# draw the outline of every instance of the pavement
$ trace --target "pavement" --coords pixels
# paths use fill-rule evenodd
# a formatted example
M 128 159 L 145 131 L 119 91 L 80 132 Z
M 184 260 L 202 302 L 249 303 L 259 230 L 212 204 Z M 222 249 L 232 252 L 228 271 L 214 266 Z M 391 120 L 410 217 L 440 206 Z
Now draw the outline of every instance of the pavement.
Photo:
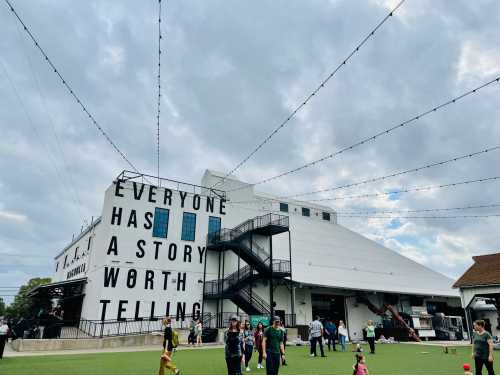
M 161 348 L 157 345 L 151 346 L 134 346 L 113 348 L 97 349 L 60 350 L 54 351 L 25 351 L 19 352 L 12 349 L 12 348 L 9 342 L 5 347 L 4 358 L 24 357 L 35 356 L 69 355 L 88 354 L 113 353 L 134 352 L 139 352 L 154 351 L 161 352 Z M 215 344 L 205 344 L 201 347 L 181 346 L 175 350 L 202 350 L 218 348 L 223 348 L 223 345 Z

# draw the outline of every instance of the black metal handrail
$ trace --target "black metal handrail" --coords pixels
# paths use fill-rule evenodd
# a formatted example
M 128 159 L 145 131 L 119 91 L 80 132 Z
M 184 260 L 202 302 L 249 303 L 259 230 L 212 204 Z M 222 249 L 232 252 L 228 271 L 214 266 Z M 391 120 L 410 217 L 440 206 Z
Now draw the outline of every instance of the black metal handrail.
M 289 217 L 287 216 L 271 213 L 265 215 L 259 216 L 245 221 L 232 229 L 223 228 L 218 231 L 207 234 L 207 245 L 214 245 L 223 242 L 228 242 L 235 241 L 243 235 L 253 230 L 265 227 L 271 225 L 287 228 L 289 227 Z
M 270 314 L 271 307 L 270 304 L 261 297 L 254 292 L 251 291 L 250 288 L 243 288 L 238 291 L 238 295 L 240 296 L 246 300 L 254 307 L 263 314 Z
M 217 280 L 207 281 L 205 284 L 205 295 L 211 296 L 218 295 L 222 293 L 226 293 L 241 286 L 246 283 L 249 279 L 257 273 L 252 267 L 246 265 L 238 271 L 234 272 L 222 280 Z M 273 273 L 285 274 L 289 274 L 291 267 L 290 261 L 279 259 L 273 259 Z
M 129 335 L 148 334 L 154 332 L 161 332 L 163 329 L 163 320 L 166 316 L 155 316 L 153 317 L 136 319 L 108 320 L 95 320 L 79 319 L 75 320 L 47 319 L 38 319 L 22 320 L 12 325 L 12 330 L 17 338 L 36 339 L 86 339 Z M 194 316 L 186 314 L 184 318 L 175 316 L 171 316 L 172 328 L 187 328 L 192 320 L 196 320 L 201 318 L 205 325 L 205 319 L 210 319 L 211 314 L 204 314 L 202 318 L 198 313 Z

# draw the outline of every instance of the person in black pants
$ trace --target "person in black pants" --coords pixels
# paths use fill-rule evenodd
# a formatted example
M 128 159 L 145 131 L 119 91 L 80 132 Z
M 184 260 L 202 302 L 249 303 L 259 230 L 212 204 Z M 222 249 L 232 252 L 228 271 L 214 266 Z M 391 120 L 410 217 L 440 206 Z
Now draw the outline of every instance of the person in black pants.
M 310 323 L 309 330 L 310 328 L 311 344 L 311 352 L 310 356 L 316 357 L 317 355 L 316 349 L 316 345 L 319 344 L 321 355 L 321 357 L 326 357 L 324 353 L 323 342 L 322 338 L 324 334 L 324 330 L 323 325 L 320 321 L 319 316 L 317 316 L 314 321 Z
M 487 368 L 488 375 L 494 375 L 493 362 L 493 339 L 490 333 L 485 330 L 485 322 L 482 320 L 477 320 L 474 324 L 473 343 L 473 347 L 472 356 L 475 362 L 475 375 L 482 375 L 482 370 L 483 366 Z
M 241 375 L 241 365 L 243 352 L 244 348 L 244 344 L 242 335 L 240 331 L 240 322 L 239 317 L 235 315 L 231 317 L 228 330 L 227 329 L 224 335 L 225 349 L 225 356 L 227 367 L 228 375 Z
M 367 340 L 369 344 L 371 354 L 375 354 L 375 335 L 376 337 L 374 323 L 372 320 L 368 320 L 366 328 L 366 332 Z
M 3 357 L 3 355 L 4 349 L 8 339 L 9 328 L 6 322 L 4 321 L 0 321 L 0 359 L 4 358 Z
M 278 315 L 273 318 L 273 324 L 264 330 L 263 347 L 263 357 L 266 361 L 266 375 L 278 375 L 281 360 L 285 360 L 284 336 L 283 332 L 280 328 L 280 323 L 281 319 Z

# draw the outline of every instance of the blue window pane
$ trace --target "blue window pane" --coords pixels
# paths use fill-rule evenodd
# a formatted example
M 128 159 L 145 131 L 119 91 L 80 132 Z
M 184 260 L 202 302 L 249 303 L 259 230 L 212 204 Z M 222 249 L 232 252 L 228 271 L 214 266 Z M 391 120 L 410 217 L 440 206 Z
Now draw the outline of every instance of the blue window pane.
M 286 203 L 280 203 L 280 211 L 283 212 L 288 212 L 289 210 L 288 204 Z
M 195 239 L 196 223 L 196 214 L 192 213 L 185 213 L 187 212 L 183 213 L 183 217 L 182 230 L 181 239 L 185 241 L 194 241 Z
M 209 218 L 208 228 L 208 232 L 209 234 L 212 233 L 217 232 L 220 230 L 221 226 L 221 220 L 219 217 L 215 217 L 211 216 Z
M 153 237 L 167 238 L 168 229 L 169 213 L 168 209 L 159 208 L 155 208 L 154 220 L 153 229 Z

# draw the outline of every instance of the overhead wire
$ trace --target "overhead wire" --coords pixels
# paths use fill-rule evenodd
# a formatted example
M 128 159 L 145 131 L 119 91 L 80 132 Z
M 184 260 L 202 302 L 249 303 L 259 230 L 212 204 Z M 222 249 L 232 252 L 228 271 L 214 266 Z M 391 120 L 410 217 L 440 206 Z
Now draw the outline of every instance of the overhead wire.
M 336 216 L 353 215 L 358 215 L 362 216 L 367 215 L 393 214 L 410 213 L 446 212 L 453 211 L 461 211 L 479 209 L 483 209 L 496 208 L 500 207 L 500 204 L 485 204 L 483 205 L 472 205 L 459 207 L 443 208 L 438 208 L 416 209 L 412 210 L 408 209 L 404 210 L 359 210 L 343 211 L 335 210 Z
M 453 188 L 453 187 L 466 185 L 478 183 L 490 182 L 500 180 L 500 176 L 494 176 L 478 179 L 468 180 L 445 184 L 438 185 L 434 185 L 418 187 L 410 188 L 379 193 L 372 193 L 353 195 L 348 195 L 335 197 L 325 198 L 312 199 L 307 202 L 313 202 L 332 201 L 348 199 L 368 198 L 401 194 L 416 192 L 435 190 L 446 188 Z
M 26 118 L 28 123 L 33 131 L 36 137 L 42 145 L 42 147 L 47 155 L 47 159 L 54 169 L 57 177 L 61 183 L 61 185 L 68 193 L 76 207 L 80 207 L 75 197 L 71 192 L 57 165 L 57 160 L 48 146 L 41 135 L 30 114 L 27 107 L 10 75 L 7 68 L 4 63 L 3 59 L 0 59 L 0 65 L 2 66 L 2 70 L 14 93 Z
M 40 52 L 53 71 L 61 81 L 64 86 L 75 100 L 92 123 L 111 146 L 121 157 L 135 172 L 140 173 L 138 169 L 135 166 L 126 156 L 97 121 L 74 90 L 56 67 L 45 51 L 40 45 L 38 41 L 13 6 L 10 0 L 3 0 L 8 6 L 11 11 L 23 27 L 24 30 L 33 42 L 35 46 Z
M 273 201 L 278 201 L 322 193 L 329 192 L 337 190 L 350 188 L 385 180 L 407 174 L 414 173 L 431 168 L 445 165 L 451 163 L 473 158 L 474 157 L 483 155 L 492 152 L 500 150 L 500 145 L 498 146 L 489 147 L 475 152 L 465 154 L 437 162 L 430 163 L 417 167 L 385 175 L 367 179 L 347 184 L 327 188 L 319 189 L 312 191 L 272 198 L 261 198 L 260 201 L 264 200 Z M 256 200 L 251 200 L 247 201 L 237 201 L 231 203 L 246 203 L 259 202 Z
M 74 196 L 74 200 L 77 205 L 80 215 L 83 219 L 84 216 L 83 211 L 83 205 L 78 190 L 75 186 L 74 180 L 71 168 L 69 169 L 67 157 L 61 145 L 61 142 L 55 128 L 54 122 L 49 110 L 48 109 L 46 98 L 41 88 L 41 84 L 38 75 L 35 70 L 28 52 L 26 51 L 22 37 L 21 31 L 19 30 L 18 23 L 15 26 L 19 37 L 19 41 L 28 64 L 35 86 L 37 90 L 41 106 L 43 109 L 47 118 L 51 132 L 55 140 L 56 146 L 61 156 L 62 160 L 63 169 L 66 173 L 68 181 L 66 181 Z
M 259 181 L 236 188 L 227 191 L 230 192 L 245 189 L 254 186 L 270 182 L 303 170 L 316 165 L 344 153 L 352 150 L 367 143 L 372 142 L 384 136 L 391 134 L 396 130 L 407 126 L 414 123 L 419 120 L 448 106 L 454 104 L 468 96 L 478 92 L 492 84 L 500 82 L 500 75 L 482 84 L 459 95 L 440 104 L 422 112 L 400 123 L 354 143 L 339 150 L 307 163 L 274 176 L 263 179 Z
M 162 54 L 161 47 L 162 34 L 161 30 L 162 0 L 158 0 L 158 66 L 157 83 L 158 87 L 157 106 L 157 165 L 158 187 L 160 184 L 160 121 L 161 99 L 161 52 Z
M 360 216 L 350 215 L 340 216 L 343 218 L 348 218 L 369 219 L 388 219 L 392 220 L 397 219 L 441 219 L 439 220 L 448 219 L 468 219 L 487 218 L 500 217 L 500 213 L 496 214 L 476 215 L 467 215 L 445 216 Z
M 275 135 L 289 123 L 302 108 L 306 106 L 311 99 L 331 80 L 364 45 L 368 40 L 374 36 L 374 35 L 385 22 L 390 19 L 393 15 L 403 4 L 406 0 L 401 0 L 356 46 L 335 68 L 326 78 L 322 80 L 318 86 L 281 122 L 278 126 L 259 143 L 256 147 L 220 180 L 211 186 L 212 188 L 221 184 L 231 175 L 240 168 L 267 143 L 271 140 L 271 138 Z

